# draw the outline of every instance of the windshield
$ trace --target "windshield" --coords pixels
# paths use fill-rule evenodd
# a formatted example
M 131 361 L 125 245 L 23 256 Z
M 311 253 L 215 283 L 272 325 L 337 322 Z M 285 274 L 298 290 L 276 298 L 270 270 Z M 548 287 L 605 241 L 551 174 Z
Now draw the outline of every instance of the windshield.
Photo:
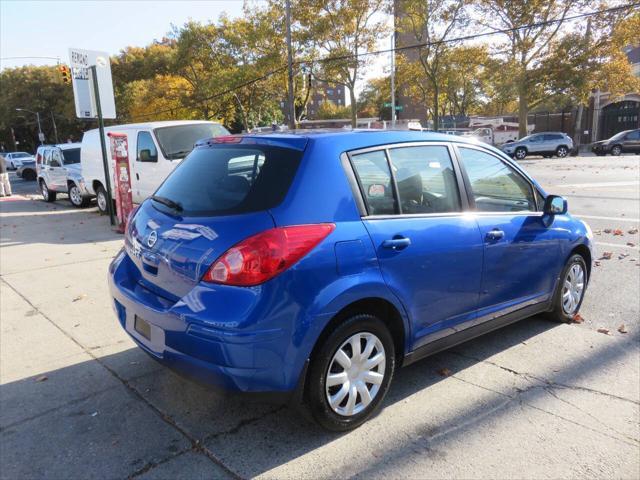
M 33 156 L 29 154 L 24 152 L 16 152 L 12 154 L 12 157 L 17 159 L 18 158 L 28 158 Z
M 62 151 L 64 158 L 64 163 L 67 164 L 75 164 L 80 163 L 80 148 L 77 148 L 73 149 L 68 149 L 62 150 Z
M 608 140 L 613 141 L 614 141 L 622 139 L 625 135 L 631 131 L 632 130 L 626 130 L 628 131 L 624 131 L 620 132 L 613 136 Z
M 214 123 L 198 123 L 196 124 L 191 124 L 157 128 L 154 132 L 160 147 L 166 159 L 170 160 L 183 158 L 193 150 L 195 143 L 199 140 L 210 138 L 223 135 L 228 135 L 229 133 L 222 125 Z
M 284 148 L 259 145 L 221 145 L 196 149 L 180 164 L 154 194 L 154 206 L 164 211 L 168 210 L 187 216 L 210 216 L 246 213 L 266 210 L 277 206 L 284 198 L 295 175 L 302 153 L 298 151 Z

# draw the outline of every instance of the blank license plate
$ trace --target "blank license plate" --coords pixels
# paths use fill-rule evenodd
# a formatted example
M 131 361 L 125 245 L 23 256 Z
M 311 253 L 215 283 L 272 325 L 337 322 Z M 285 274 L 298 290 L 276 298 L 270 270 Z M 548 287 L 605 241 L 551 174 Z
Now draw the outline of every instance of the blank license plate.
M 150 340 L 151 332 L 150 324 L 144 320 L 137 316 L 135 316 L 134 323 L 134 329 L 144 337 L 148 340 Z

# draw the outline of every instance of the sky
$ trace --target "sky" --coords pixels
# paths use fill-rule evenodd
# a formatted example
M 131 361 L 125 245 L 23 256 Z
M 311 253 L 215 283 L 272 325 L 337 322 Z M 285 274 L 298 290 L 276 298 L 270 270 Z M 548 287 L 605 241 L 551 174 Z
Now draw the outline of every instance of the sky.
M 242 13 L 243 0 L 140 0 L 134 1 L 112 0 L 39 1 L 19 0 L 0 0 L 0 68 L 6 68 L 29 64 L 55 64 L 58 56 L 63 63 L 68 63 L 68 47 L 104 51 L 114 55 L 128 45 L 143 46 L 163 37 L 170 30 L 172 24 L 180 26 L 190 19 L 203 22 L 215 21 L 223 11 L 234 18 Z M 7 59 L 7 57 L 54 57 L 53 59 Z

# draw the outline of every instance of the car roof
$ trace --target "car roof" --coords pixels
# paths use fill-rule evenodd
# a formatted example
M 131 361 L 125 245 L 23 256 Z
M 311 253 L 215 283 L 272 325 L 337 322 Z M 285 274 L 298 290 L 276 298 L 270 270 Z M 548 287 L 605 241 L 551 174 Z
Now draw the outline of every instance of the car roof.
M 476 139 L 431 132 L 400 130 L 341 130 L 298 130 L 286 132 L 274 132 L 247 134 L 239 135 L 248 141 L 242 143 L 250 143 L 253 139 L 256 143 L 277 144 L 302 150 L 306 147 L 307 143 L 326 144 L 338 145 L 346 151 L 378 146 L 387 144 L 422 141 L 443 142 L 489 146 Z
M 61 149 L 62 150 L 77 148 L 81 148 L 81 143 L 77 142 L 73 142 L 75 143 L 63 143 L 59 144 L 43 145 L 39 146 L 37 150 L 39 150 L 47 148 L 52 148 L 56 147 Z
M 165 121 L 158 121 L 135 123 L 116 125 L 105 127 L 105 131 L 112 131 L 122 129 L 151 129 L 183 125 L 196 124 L 210 124 L 208 123 L 221 124 L 218 122 L 207 120 L 169 120 Z M 87 130 L 87 132 L 97 131 L 99 129 L 93 129 L 91 130 Z

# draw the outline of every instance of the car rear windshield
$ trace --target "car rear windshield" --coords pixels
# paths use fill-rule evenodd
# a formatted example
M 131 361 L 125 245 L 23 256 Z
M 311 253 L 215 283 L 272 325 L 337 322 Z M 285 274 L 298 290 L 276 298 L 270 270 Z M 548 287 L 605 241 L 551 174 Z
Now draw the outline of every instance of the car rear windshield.
M 154 205 L 164 211 L 174 209 L 177 213 L 187 216 L 213 216 L 246 213 L 270 209 L 282 202 L 291 184 L 299 165 L 302 152 L 295 150 L 270 146 L 219 145 L 211 147 L 202 147 L 193 151 L 156 191 Z
M 160 147 L 166 159 L 170 160 L 183 158 L 193 150 L 195 143 L 199 140 L 211 138 L 223 135 L 228 135 L 229 133 L 222 125 L 214 123 L 198 123 L 157 128 L 154 131 Z
M 80 148 L 77 148 L 73 149 L 66 149 L 62 150 L 62 151 L 64 158 L 64 163 L 67 164 L 75 164 L 80 163 Z

